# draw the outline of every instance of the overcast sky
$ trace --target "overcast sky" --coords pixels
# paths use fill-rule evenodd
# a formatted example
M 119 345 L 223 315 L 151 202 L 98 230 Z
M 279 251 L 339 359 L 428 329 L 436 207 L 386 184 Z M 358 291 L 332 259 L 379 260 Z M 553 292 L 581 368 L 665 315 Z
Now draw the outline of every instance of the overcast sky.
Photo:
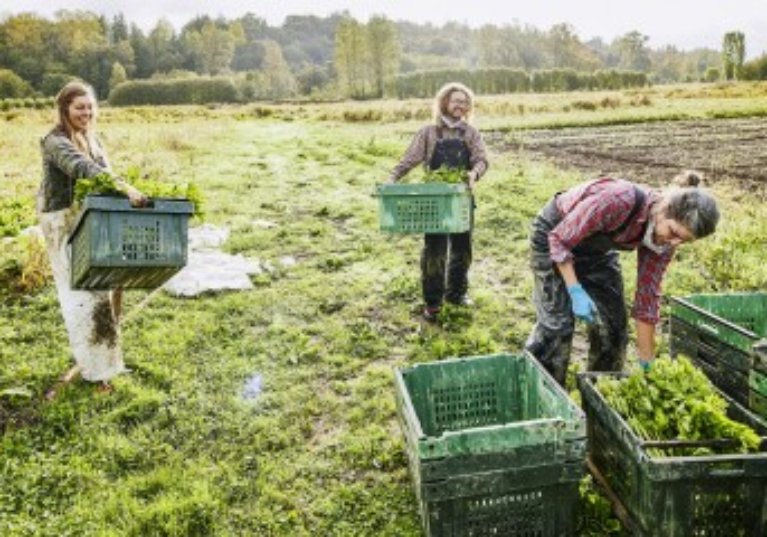
M 204 14 L 234 18 L 249 11 L 265 19 L 271 26 L 280 26 L 287 15 L 312 14 L 322 16 L 345 10 L 360 21 L 366 21 L 371 14 L 383 14 L 394 20 L 406 20 L 422 23 L 429 22 L 440 25 L 448 21 L 456 21 L 476 27 L 486 24 L 529 24 L 544 30 L 559 22 L 567 22 L 573 25 L 583 41 L 598 36 L 608 41 L 631 30 L 638 30 L 651 38 L 649 44 L 653 49 L 668 44 L 684 49 L 700 47 L 719 48 L 725 31 L 740 30 L 746 34 L 747 57 L 752 58 L 767 51 L 767 2 L 760 0 L 464 0 L 424 1 L 420 0 L 374 1 L 362 0 L 278 0 L 274 1 L 218 0 L 72 0 L 54 2 L 45 0 L 0 0 L 0 18 L 25 11 L 32 11 L 50 18 L 59 9 L 85 9 L 110 16 L 122 12 L 128 21 L 137 23 L 143 30 L 149 30 L 161 18 L 166 18 L 177 30 L 196 15 Z

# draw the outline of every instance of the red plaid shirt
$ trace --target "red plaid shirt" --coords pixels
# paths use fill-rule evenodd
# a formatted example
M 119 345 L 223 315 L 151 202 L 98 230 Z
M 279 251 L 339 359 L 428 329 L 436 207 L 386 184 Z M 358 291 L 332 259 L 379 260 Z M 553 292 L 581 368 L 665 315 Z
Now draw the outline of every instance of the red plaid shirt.
M 625 180 L 601 178 L 567 190 L 556 198 L 556 206 L 563 220 L 549 232 L 550 257 L 557 264 L 573 258 L 572 249 L 589 236 L 600 232 L 611 233 L 622 225 L 633 208 L 635 196 L 633 184 Z M 636 319 L 656 325 L 659 320 L 659 315 L 662 278 L 674 253 L 674 248 L 668 248 L 659 255 L 641 244 L 652 206 L 661 198 L 655 191 L 648 191 L 644 205 L 638 209 L 632 220 L 624 230 L 612 239 L 623 248 L 638 250 L 638 267 L 636 292 L 631 315 Z

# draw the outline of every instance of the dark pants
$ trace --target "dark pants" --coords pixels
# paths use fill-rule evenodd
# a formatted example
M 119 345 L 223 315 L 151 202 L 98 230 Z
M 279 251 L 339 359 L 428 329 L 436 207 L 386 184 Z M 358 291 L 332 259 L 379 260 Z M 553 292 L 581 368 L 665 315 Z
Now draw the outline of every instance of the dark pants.
M 450 302 L 460 302 L 468 290 L 468 272 L 472 257 L 471 231 L 463 233 L 451 234 L 426 234 L 421 259 L 422 283 L 423 296 L 427 307 L 437 307 L 441 305 L 444 299 Z
M 569 360 L 574 327 L 574 318 L 566 286 L 557 268 L 549 256 L 547 236 L 553 224 L 538 216 L 533 225 L 531 268 L 534 274 L 534 285 L 533 298 L 537 315 L 537 321 L 526 343 L 526 349 L 532 353 L 560 384 L 564 385 Z M 598 313 L 598 321 L 588 326 L 589 352 L 587 366 L 589 370 L 602 371 L 618 371 L 622 369 L 628 340 L 627 329 L 627 317 L 624 301 L 624 292 L 618 253 L 614 251 L 576 254 L 574 264 L 577 278 L 596 305 Z

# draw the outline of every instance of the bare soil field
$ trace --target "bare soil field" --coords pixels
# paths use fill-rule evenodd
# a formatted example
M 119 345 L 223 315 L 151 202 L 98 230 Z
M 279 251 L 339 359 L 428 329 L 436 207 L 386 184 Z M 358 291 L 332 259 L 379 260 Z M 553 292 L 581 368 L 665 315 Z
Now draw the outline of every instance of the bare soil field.
M 663 184 L 680 169 L 696 169 L 704 172 L 709 182 L 733 180 L 747 187 L 764 191 L 767 186 L 767 122 L 764 118 L 663 122 L 613 126 L 530 130 L 488 136 L 488 141 L 499 151 L 519 151 L 535 158 L 542 157 L 553 161 L 561 166 L 578 169 L 589 177 L 604 174 L 624 177 L 650 184 Z

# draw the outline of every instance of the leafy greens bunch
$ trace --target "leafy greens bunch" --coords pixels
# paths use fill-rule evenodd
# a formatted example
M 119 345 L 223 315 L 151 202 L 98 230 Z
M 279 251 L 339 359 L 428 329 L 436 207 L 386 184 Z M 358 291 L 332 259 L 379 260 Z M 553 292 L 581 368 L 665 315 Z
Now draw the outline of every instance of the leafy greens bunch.
M 735 439 L 735 446 L 727 448 L 702 446 L 665 448 L 650 448 L 646 451 L 653 457 L 676 456 L 697 456 L 736 451 L 741 453 L 758 451 L 761 440 L 755 431 L 746 425 L 730 419 L 726 413 L 728 404 L 715 390 L 708 378 L 685 357 L 674 360 L 664 357 L 654 361 L 652 369 L 646 373 L 638 372 L 621 379 L 602 377 L 598 379 L 596 386 L 608 402 L 626 421 L 636 434 L 645 440 L 702 440 Z
M 182 198 L 194 203 L 194 217 L 204 218 L 204 199 L 198 187 L 193 182 L 182 186 L 163 182 L 142 173 L 135 167 L 127 170 L 124 176 L 126 181 L 150 198 Z M 125 196 L 125 193 L 116 184 L 115 177 L 107 173 L 102 173 L 90 178 L 78 179 L 75 185 L 74 199 L 76 203 L 81 203 L 84 198 L 90 194 Z
M 468 171 L 464 169 L 446 167 L 445 165 L 435 170 L 428 170 L 425 174 L 422 182 L 427 183 L 439 183 L 458 184 L 468 182 Z

